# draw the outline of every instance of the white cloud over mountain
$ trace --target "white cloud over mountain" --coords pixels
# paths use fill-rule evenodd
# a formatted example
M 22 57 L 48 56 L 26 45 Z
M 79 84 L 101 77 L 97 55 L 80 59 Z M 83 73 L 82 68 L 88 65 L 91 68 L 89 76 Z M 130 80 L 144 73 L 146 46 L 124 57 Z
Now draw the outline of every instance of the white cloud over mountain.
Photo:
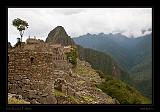
M 23 40 L 26 40 L 30 34 L 31 38 L 32 36 L 36 36 L 41 39 L 45 40 L 49 32 L 57 26 L 63 26 L 68 34 L 72 37 L 76 37 L 88 33 L 95 34 L 103 32 L 104 33 L 110 33 L 119 32 L 127 36 L 132 36 L 136 37 L 144 35 L 148 33 L 150 31 L 145 31 L 143 35 L 142 30 L 146 30 L 150 28 L 152 28 L 152 9 L 150 8 L 9 8 L 8 11 L 8 41 L 15 45 L 16 41 L 16 38 L 19 37 L 19 33 L 13 25 L 12 27 L 12 20 L 16 18 L 20 18 L 26 20 L 29 24 L 29 28 L 25 31 Z

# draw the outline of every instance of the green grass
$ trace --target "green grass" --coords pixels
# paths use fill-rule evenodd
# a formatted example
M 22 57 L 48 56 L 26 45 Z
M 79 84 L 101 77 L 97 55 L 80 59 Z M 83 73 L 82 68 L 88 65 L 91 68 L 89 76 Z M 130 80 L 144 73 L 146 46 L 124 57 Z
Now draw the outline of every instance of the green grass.
M 30 104 L 30 103 L 23 100 L 21 100 L 17 99 L 13 97 L 8 100 L 8 104 Z
M 54 89 L 54 95 L 58 97 L 61 96 L 66 96 L 65 93 L 62 92 L 56 89 Z
M 120 103 L 121 104 L 151 104 L 151 103 L 150 99 L 149 99 L 145 97 L 139 92 L 134 88 L 121 81 L 117 79 L 115 79 L 110 76 L 106 76 L 106 78 L 105 82 L 102 83 L 96 86 L 99 88 L 107 94 L 114 98 L 116 98 Z
M 81 85 L 85 83 L 85 81 L 81 80 L 76 82 Z
M 82 97 L 85 101 L 89 103 L 93 101 L 94 99 L 94 97 L 85 95 L 86 96 L 82 96 Z
M 72 101 L 76 103 L 77 104 L 81 103 L 80 102 L 80 99 L 76 98 L 76 97 L 71 95 L 67 95 L 64 93 L 58 90 L 54 89 L 54 95 L 57 97 L 61 97 L 62 95 L 62 97 L 66 96 L 67 99 Z

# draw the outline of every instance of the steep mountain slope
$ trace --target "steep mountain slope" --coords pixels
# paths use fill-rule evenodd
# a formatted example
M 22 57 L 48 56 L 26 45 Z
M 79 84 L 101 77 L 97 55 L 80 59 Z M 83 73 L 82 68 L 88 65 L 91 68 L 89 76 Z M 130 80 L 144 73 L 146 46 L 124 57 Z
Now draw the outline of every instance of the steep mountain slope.
M 74 37 L 74 41 L 78 44 L 84 46 L 82 47 L 90 48 L 104 52 L 111 55 L 114 58 L 118 61 L 118 63 L 128 70 L 130 69 L 140 61 L 138 60 L 141 60 L 145 57 L 142 57 L 148 55 L 146 54 L 151 54 L 152 42 L 151 34 L 142 37 L 136 38 L 128 38 L 125 36 L 119 33 L 117 34 L 105 34 L 101 33 L 97 35 L 93 35 L 89 34 L 85 35 L 75 38 Z
M 84 60 L 88 62 L 92 65 L 93 68 L 98 70 L 103 71 L 103 73 L 114 76 L 115 77 L 125 81 L 129 83 L 130 85 L 131 83 L 130 79 L 131 80 L 128 73 L 121 68 L 112 57 L 102 52 L 97 51 L 92 49 L 86 48 L 80 47 L 82 46 L 77 45 L 78 55 L 81 60 Z
M 87 48 L 89 48 L 104 52 L 111 55 L 118 63 L 122 68 L 126 70 L 131 74 L 130 76 L 131 78 L 129 79 L 133 79 L 132 83 L 142 92 L 147 96 L 151 98 L 152 94 L 152 83 L 151 85 L 152 79 L 152 34 L 150 34 L 137 38 L 128 38 L 125 36 L 119 33 L 115 34 L 109 34 L 99 33 L 101 34 L 93 35 L 89 34 L 74 38 L 75 43 L 76 43 L 83 46 Z M 148 82 L 146 86 L 145 87 L 143 81 Z M 138 80 L 139 83 L 135 82 Z
M 115 79 L 115 78 L 108 75 L 106 75 L 100 72 L 100 76 L 104 78 L 106 80 L 102 83 L 97 85 L 97 87 L 101 89 L 103 91 L 109 95 L 115 98 L 122 104 L 151 104 L 152 101 L 149 99 L 145 97 L 138 91 L 133 87 L 128 85 L 128 84 L 125 83 L 120 80 Z
M 48 37 L 47 37 L 45 42 L 47 43 L 51 43 L 56 44 L 54 43 L 59 44 L 60 44 L 64 46 L 70 45 L 74 45 L 74 41 L 69 37 L 65 30 L 62 26 L 57 26 L 56 28 L 51 31 L 50 32 L 48 35 Z
M 126 50 L 120 45 L 117 42 L 117 37 L 114 36 L 116 35 L 110 34 L 106 35 L 106 34 L 101 33 L 97 35 L 93 35 L 89 34 L 85 35 L 75 38 L 73 38 L 76 44 L 78 44 L 86 48 L 89 48 L 104 52 L 111 55 L 123 68 L 127 68 L 128 67 L 130 63 L 127 62 L 128 58 L 127 60 L 128 56 L 125 54 L 127 54 Z M 113 38 L 116 38 L 116 39 L 113 40 Z M 123 40 L 122 38 L 121 42 Z M 126 39 L 125 37 L 124 39 Z
M 114 77 L 110 75 L 107 75 L 100 71 L 99 70 L 95 70 L 90 67 L 90 64 L 85 61 L 82 61 L 78 60 L 78 64 L 77 65 L 73 70 L 73 72 L 78 74 L 80 76 L 91 81 L 92 82 L 99 82 L 97 81 L 101 79 L 102 81 L 99 83 L 95 83 L 95 85 L 97 88 L 97 90 L 105 92 L 107 95 L 112 96 L 113 99 L 118 99 L 114 102 L 116 102 L 122 104 L 149 104 L 152 102 L 147 98 L 145 97 L 139 92 L 134 88 L 125 83 Z M 79 84 L 83 84 L 85 82 L 83 81 L 79 81 L 78 80 Z M 100 78 L 98 76 L 99 74 Z M 118 102 L 116 101 L 118 100 Z

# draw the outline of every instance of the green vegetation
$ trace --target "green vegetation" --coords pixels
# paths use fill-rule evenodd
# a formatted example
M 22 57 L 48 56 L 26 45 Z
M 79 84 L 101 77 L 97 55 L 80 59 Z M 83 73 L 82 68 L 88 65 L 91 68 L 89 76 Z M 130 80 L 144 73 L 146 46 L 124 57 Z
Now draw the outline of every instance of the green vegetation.
M 24 32 L 25 29 L 29 27 L 27 26 L 29 26 L 27 22 L 18 18 L 16 20 L 15 18 L 12 22 L 12 25 L 16 27 L 20 34 L 21 38 L 21 43 L 22 41 L 22 39 Z
M 117 99 L 120 103 L 121 104 L 149 104 L 152 102 L 149 99 L 141 95 L 141 93 L 137 91 L 137 90 L 123 82 L 117 79 L 107 75 L 105 75 L 105 82 L 102 83 L 96 86 L 99 88 L 104 92 L 112 97 Z
M 82 96 L 82 97 L 87 103 L 91 103 L 94 99 L 94 97 L 85 95 L 86 96 Z
M 77 49 L 75 47 L 71 47 L 73 48 L 71 51 L 71 52 L 66 53 L 67 58 L 71 64 L 72 63 L 75 67 L 77 63 L 78 52 L 77 54 Z
M 71 95 L 67 95 L 64 93 L 58 90 L 54 89 L 54 95 L 57 97 L 65 97 L 69 100 L 76 103 L 77 104 L 81 103 L 80 102 L 80 99 L 76 98 L 76 97 Z
M 23 100 L 21 100 L 17 99 L 13 97 L 8 100 L 8 104 L 30 104 L 30 103 Z
M 74 38 L 74 40 L 77 44 L 82 46 L 86 48 L 90 48 L 99 51 L 106 53 L 112 56 L 118 64 L 119 64 L 121 68 L 122 66 L 124 71 L 128 71 L 126 72 L 121 73 L 121 74 L 120 78 L 124 81 L 128 83 L 133 85 L 138 90 L 151 99 L 152 97 L 152 33 L 150 34 L 136 38 L 129 38 L 121 34 L 111 34 L 85 35 L 81 36 L 77 38 Z M 86 57 L 85 60 L 90 61 L 91 65 L 97 69 L 102 71 L 106 74 L 112 74 L 107 70 L 112 70 L 106 67 L 108 69 L 103 69 L 103 65 L 101 65 L 97 62 L 95 61 L 94 57 L 90 58 Z M 99 60 L 104 64 L 104 68 L 108 63 L 109 65 L 110 61 L 106 62 L 108 61 L 102 57 L 101 59 L 100 54 L 99 55 Z
M 77 104 L 81 103 L 80 102 L 80 99 L 75 98 L 75 96 L 71 96 L 70 94 L 69 99 Z
M 81 104 L 82 102 L 90 104 L 94 99 L 94 97 L 93 96 L 83 95 L 85 96 L 76 97 L 71 95 L 67 95 L 64 93 L 58 90 L 54 89 L 54 94 L 56 97 L 60 97 L 60 96 L 64 97 L 64 96 L 69 100 L 77 104 Z
M 92 49 L 87 48 L 83 48 L 83 47 L 77 45 L 78 54 L 80 59 L 83 60 L 87 61 L 88 62 L 92 65 L 92 69 L 93 68 L 96 70 L 102 71 L 105 74 L 109 74 L 113 75 L 112 72 L 114 67 L 112 66 L 115 66 L 117 71 L 119 71 L 119 73 L 117 75 L 120 79 L 130 84 L 132 84 L 131 81 L 132 80 L 129 75 L 128 72 L 124 71 L 114 60 L 112 57 L 102 52 L 97 51 Z M 78 67 L 79 72 L 83 71 L 82 72 L 83 74 L 84 70 L 79 69 L 79 67 Z
M 62 92 L 56 89 L 54 89 L 54 95 L 58 97 L 59 96 L 66 96 L 65 93 Z
M 85 81 L 81 80 L 76 82 L 81 85 L 85 83 Z
M 112 66 L 114 63 L 113 59 L 108 55 L 104 54 L 104 53 L 93 50 L 92 49 L 84 48 L 80 46 L 77 47 L 77 48 L 79 56 L 80 59 L 83 60 L 84 60 L 90 63 L 94 69 L 97 69 L 102 71 L 107 74 L 112 74 Z

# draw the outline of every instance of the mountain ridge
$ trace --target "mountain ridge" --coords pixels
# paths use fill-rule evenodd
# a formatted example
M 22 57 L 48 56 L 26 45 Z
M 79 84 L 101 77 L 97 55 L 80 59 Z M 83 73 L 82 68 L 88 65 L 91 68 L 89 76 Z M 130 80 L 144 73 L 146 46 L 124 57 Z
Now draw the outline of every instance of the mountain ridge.
M 130 73 L 131 79 L 132 77 L 134 81 L 134 85 L 139 88 L 139 86 L 137 85 L 135 85 L 137 79 L 132 76 L 136 76 L 133 74 L 137 74 L 136 78 L 142 76 L 142 80 L 143 79 L 144 75 L 140 75 L 144 73 L 146 75 L 144 76 L 150 78 L 147 80 L 152 81 L 152 66 L 151 68 L 152 62 L 152 33 L 147 35 L 136 38 L 127 38 L 127 37 L 120 34 L 119 33 L 117 37 L 117 34 L 104 34 L 104 33 L 100 35 L 96 35 L 94 34 L 89 37 L 86 35 L 81 36 L 76 38 L 74 38 L 75 43 L 81 45 L 86 48 L 90 48 L 96 50 L 106 53 L 112 56 L 118 63 L 126 71 Z M 152 92 L 149 92 L 147 96 L 151 97 Z M 149 86 L 152 83 L 148 83 Z M 142 82 L 141 85 L 143 84 L 143 80 Z M 147 70 L 148 72 L 145 71 Z M 145 87 L 144 85 L 143 88 Z

